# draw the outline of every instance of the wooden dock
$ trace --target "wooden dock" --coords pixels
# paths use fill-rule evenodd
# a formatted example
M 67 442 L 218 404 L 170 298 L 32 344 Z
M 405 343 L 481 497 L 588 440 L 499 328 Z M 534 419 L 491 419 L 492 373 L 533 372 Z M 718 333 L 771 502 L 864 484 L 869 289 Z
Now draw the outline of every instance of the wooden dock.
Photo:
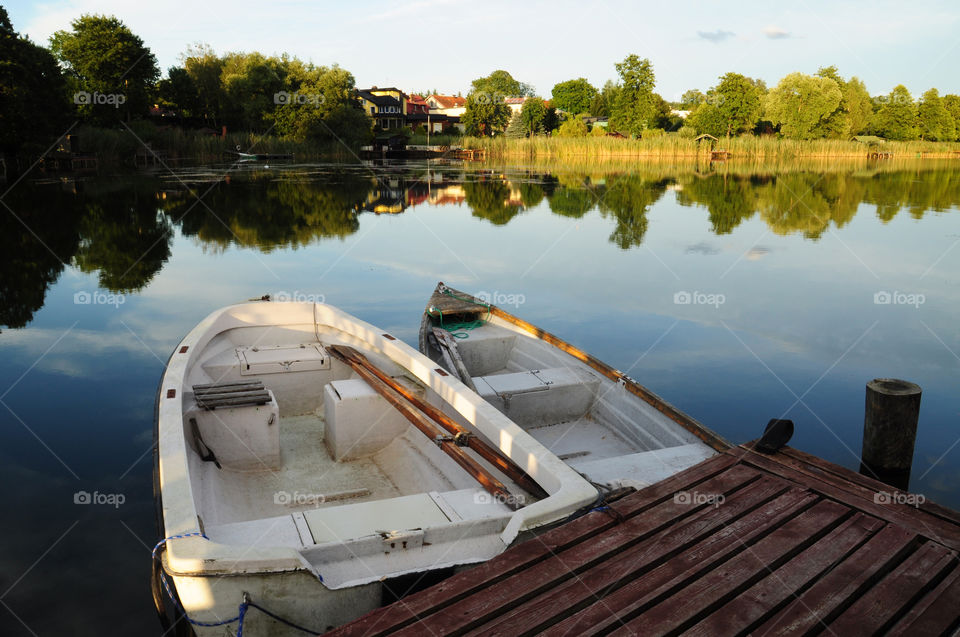
M 568 522 L 512 548 L 496 558 L 375 611 L 330 633 L 336 635 L 593 635 L 597 634 L 674 635 L 953 635 L 960 627 L 960 514 L 927 502 L 912 507 L 889 486 L 790 448 L 765 456 L 745 445 L 731 449 L 670 478 Z

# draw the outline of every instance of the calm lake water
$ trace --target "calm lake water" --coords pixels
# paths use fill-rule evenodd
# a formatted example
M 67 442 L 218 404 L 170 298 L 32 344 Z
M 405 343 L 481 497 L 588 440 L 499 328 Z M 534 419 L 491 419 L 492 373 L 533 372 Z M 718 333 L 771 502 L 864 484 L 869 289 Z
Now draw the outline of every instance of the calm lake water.
M 0 548 L 0 635 L 103 635 L 159 634 L 149 591 L 150 548 L 155 541 L 150 456 L 155 392 L 165 360 L 181 337 L 214 309 L 254 297 L 323 300 L 384 328 L 415 346 L 420 315 L 437 280 L 483 296 L 625 371 L 735 444 L 756 438 L 770 418 L 792 418 L 798 428 L 791 445 L 856 470 L 859 464 L 865 383 L 878 376 L 917 381 L 924 389 L 911 489 L 950 507 L 960 508 L 960 276 L 960 162 L 910 164 L 663 165 L 492 167 L 474 164 L 413 162 L 378 165 L 205 166 L 134 175 L 103 175 L 75 181 L 25 179 L 11 187 L 0 208 L 0 484 L 5 485 Z M 80 491 L 96 495 L 100 503 L 74 503 Z

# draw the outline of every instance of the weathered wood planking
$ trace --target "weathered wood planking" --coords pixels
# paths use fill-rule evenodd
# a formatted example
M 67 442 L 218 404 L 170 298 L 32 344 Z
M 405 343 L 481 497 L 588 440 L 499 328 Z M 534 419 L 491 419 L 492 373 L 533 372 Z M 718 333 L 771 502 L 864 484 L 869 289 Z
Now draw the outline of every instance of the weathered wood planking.
M 735 448 L 611 504 L 608 511 L 596 510 L 514 547 L 494 559 L 365 616 L 334 631 L 334 635 L 601 635 L 880 635 L 950 635 L 960 627 L 960 515 L 938 506 L 916 507 L 876 500 L 875 494 L 890 487 L 790 448 L 772 455 L 761 455 L 744 446 Z M 675 497 L 680 493 L 709 496 L 705 499 Z

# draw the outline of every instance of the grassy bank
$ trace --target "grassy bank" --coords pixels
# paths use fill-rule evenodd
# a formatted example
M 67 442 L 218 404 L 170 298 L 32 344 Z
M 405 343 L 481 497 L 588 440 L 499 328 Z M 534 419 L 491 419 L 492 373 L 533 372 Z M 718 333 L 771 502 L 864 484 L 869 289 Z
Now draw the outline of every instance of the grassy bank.
M 299 142 L 270 135 L 260 135 L 253 133 L 229 133 L 224 137 L 202 134 L 195 131 L 171 127 L 158 127 L 149 122 L 132 122 L 129 127 L 107 128 L 83 126 L 73 131 L 79 138 L 82 152 L 96 154 L 100 161 L 109 164 L 133 164 L 136 153 L 143 152 L 145 143 L 171 161 L 183 160 L 208 162 L 229 159 L 232 152 L 283 154 L 294 154 L 298 160 L 329 158 L 352 158 L 354 153 L 337 143 Z
M 463 144 L 466 148 L 485 149 L 489 158 L 522 158 L 555 159 L 589 158 L 596 159 L 627 157 L 665 158 L 709 156 L 709 143 L 698 145 L 694 140 L 676 135 L 665 135 L 646 140 L 623 139 L 612 137 L 585 137 L 581 138 L 537 137 L 522 139 L 464 137 Z M 735 158 L 791 159 L 796 158 L 861 158 L 877 151 L 893 153 L 894 158 L 934 157 L 939 158 L 960 158 L 960 142 L 886 142 L 876 147 L 853 141 L 829 140 L 811 140 L 807 141 L 748 136 L 720 140 L 713 148 L 726 150 Z

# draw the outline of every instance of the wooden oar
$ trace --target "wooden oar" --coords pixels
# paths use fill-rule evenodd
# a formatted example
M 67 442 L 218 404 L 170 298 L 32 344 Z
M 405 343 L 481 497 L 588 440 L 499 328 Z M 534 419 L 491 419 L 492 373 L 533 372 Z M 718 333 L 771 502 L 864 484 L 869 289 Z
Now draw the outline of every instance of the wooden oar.
M 492 476 L 486 469 L 470 456 L 448 436 L 422 411 L 416 407 L 395 389 L 385 382 L 369 368 L 370 364 L 364 357 L 365 364 L 353 356 L 363 356 L 351 347 L 331 346 L 328 351 L 349 366 L 376 391 L 395 407 L 399 412 L 419 430 L 432 440 L 500 502 L 515 510 L 520 508 L 519 502 L 496 477 Z
M 421 399 L 370 362 L 362 353 L 349 346 L 334 345 L 327 348 L 331 353 L 338 354 L 342 360 L 350 358 L 368 370 L 450 433 L 462 440 L 479 455 L 492 464 L 529 493 L 538 498 L 544 498 L 548 495 L 537 482 L 510 458 L 494 447 L 477 437 L 457 423 L 439 409 Z

